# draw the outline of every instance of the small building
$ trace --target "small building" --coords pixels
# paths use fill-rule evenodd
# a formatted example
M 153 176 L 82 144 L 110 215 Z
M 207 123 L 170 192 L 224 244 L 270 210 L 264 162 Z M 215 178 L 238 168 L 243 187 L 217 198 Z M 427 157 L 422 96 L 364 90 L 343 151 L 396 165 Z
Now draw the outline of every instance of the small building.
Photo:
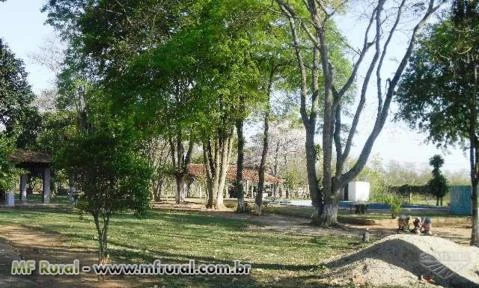
M 51 179 L 50 170 L 52 161 L 52 157 L 47 153 L 22 149 L 18 149 L 9 157 L 9 161 L 13 162 L 15 166 L 25 171 L 26 173 L 21 175 L 19 181 L 19 198 L 23 202 L 27 202 L 27 183 L 31 177 L 42 177 L 42 195 L 43 203 L 49 203 L 50 197 L 50 183 Z

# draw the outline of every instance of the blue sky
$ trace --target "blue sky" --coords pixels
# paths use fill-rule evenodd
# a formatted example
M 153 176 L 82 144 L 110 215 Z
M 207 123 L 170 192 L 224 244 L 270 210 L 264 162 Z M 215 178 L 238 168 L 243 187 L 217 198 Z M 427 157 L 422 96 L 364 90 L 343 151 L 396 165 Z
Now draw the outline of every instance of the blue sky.
M 46 16 L 39 11 L 45 1 L 33 0 L 8 0 L 4 3 L 0 3 L 0 36 L 10 47 L 18 57 L 24 60 L 29 76 L 29 80 L 34 91 L 38 92 L 53 85 L 54 75 L 45 68 L 36 64 L 30 59 L 30 55 L 38 52 L 48 38 L 55 37 L 53 29 L 44 24 Z M 425 135 L 410 130 L 403 122 L 388 122 L 375 144 L 372 155 L 381 157 L 385 163 L 392 160 L 410 164 L 412 169 L 427 166 L 430 157 L 438 153 L 445 157 L 445 169 L 451 171 L 468 170 L 468 161 L 465 153 L 459 149 L 437 150 L 434 145 L 425 143 Z M 352 152 L 357 155 L 370 130 L 372 119 L 369 114 L 375 109 L 374 104 L 368 106 L 356 139 L 356 144 Z M 346 36 L 350 38 L 361 34 L 354 30 L 359 27 L 355 22 L 350 20 L 345 21 L 340 25 Z M 399 57 L 402 53 L 401 45 L 397 44 L 390 54 Z M 394 66 L 394 61 L 392 60 L 384 66 L 386 71 L 391 70 Z M 370 93 L 376 93 L 372 89 Z
M 48 38 L 56 37 L 53 30 L 50 26 L 44 24 L 46 17 L 39 11 L 45 1 L 33 0 L 8 0 L 5 2 L 0 3 L 0 36 L 9 46 L 16 56 L 24 61 L 29 75 L 29 81 L 34 91 L 37 92 L 51 86 L 55 76 L 45 68 L 40 65 L 34 64 L 30 57 L 31 53 L 36 53 Z

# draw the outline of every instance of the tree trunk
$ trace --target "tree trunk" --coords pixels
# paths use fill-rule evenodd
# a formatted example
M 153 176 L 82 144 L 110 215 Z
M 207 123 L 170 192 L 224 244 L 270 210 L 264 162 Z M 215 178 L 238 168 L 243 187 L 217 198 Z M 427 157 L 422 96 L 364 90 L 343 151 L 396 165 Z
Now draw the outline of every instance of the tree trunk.
M 208 202 L 207 200 L 206 208 L 224 209 L 223 194 L 225 189 L 227 172 L 228 170 L 229 159 L 231 148 L 231 139 L 232 133 L 228 133 L 229 131 L 224 132 L 219 130 L 213 145 L 211 140 L 207 140 L 203 145 L 204 149 L 203 148 L 204 163 L 206 170 Z
M 107 231 L 108 233 L 109 220 L 110 216 L 109 215 L 105 215 L 103 220 L 101 224 L 100 219 L 100 215 L 95 213 L 92 213 L 97 231 L 98 237 L 99 250 L 98 251 L 98 259 L 100 264 L 103 263 L 107 263 L 108 261 L 108 236 Z
M 227 134 L 221 141 L 220 156 L 220 160 L 218 164 L 220 165 L 219 170 L 220 172 L 218 176 L 218 186 L 215 207 L 216 209 L 220 210 L 225 208 L 223 199 L 223 195 L 225 190 L 227 173 L 229 166 L 229 157 L 231 149 L 231 135 Z
M 178 174 L 175 176 L 176 184 L 176 191 L 175 200 L 176 204 L 179 204 L 183 202 L 184 201 L 183 197 L 184 191 L 184 185 L 185 183 L 184 178 L 182 174 Z
M 206 208 L 208 209 L 212 209 L 214 204 L 214 186 L 211 180 L 207 180 L 207 191 L 206 195 L 208 199 L 207 200 Z
M 471 241 L 470 243 L 471 245 L 479 247 L 479 231 L 478 227 L 479 221 L 478 197 L 478 192 L 477 181 L 476 179 L 472 185 L 472 226 Z
M 243 120 L 237 120 L 236 123 L 236 128 L 238 141 L 237 154 L 237 167 L 236 174 L 235 189 L 237 200 L 237 213 L 243 213 L 247 211 L 244 199 L 244 184 L 243 180 L 244 158 L 244 141 L 245 143 L 243 132 Z
M 470 245 L 479 247 L 479 222 L 478 199 L 478 185 L 479 181 L 478 176 L 479 169 L 478 168 L 478 164 L 479 150 L 477 149 L 478 143 L 475 133 L 471 133 L 471 138 L 470 145 L 471 143 L 470 152 L 470 159 L 471 171 L 470 173 L 472 193 L 471 192 L 472 214 L 472 225 L 471 238 Z M 475 123 L 471 125 L 475 132 Z
M 263 145 L 262 154 L 258 174 L 259 181 L 258 184 L 258 193 L 256 194 L 255 205 L 255 213 L 258 215 L 262 215 L 263 194 L 265 189 L 265 178 L 266 160 L 268 152 L 269 138 L 269 117 L 270 113 L 268 104 L 268 109 L 265 114 L 264 119 Z
M 190 198 L 191 196 L 191 189 L 192 181 L 190 180 L 186 181 L 184 182 L 186 182 L 185 191 L 185 198 Z
M 474 70 L 474 92 L 471 98 L 471 114 L 469 131 L 470 149 L 470 166 L 471 170 L 470 172 L 472 191 L 471 195 L 472 199 L 472 224 L 471 239 L 470 244 L 474 246 L 479 246 L 479 222 L 478 199 L 478 190 L 479 174 L 479 140 L 477 139 L 476 132 L 477 128 L 476 125 L 478 116 L 477 105 L 477 96 L 478 74 L 478 70 L 479 66 L 475 65 Z
M 338 222 L 337 223 L 338 204 L 336 203 L 325 203 L 321 214 L 319 214 L 319 221 L 317 224 L 327 227 L 336 225 Z
M 203 156 L 204 164 L 206 175 L 206 194 L 207 200 L 206 209 L 212 209 L 214 204 L 214 186 L 215 178 L 214 176 L 216 172 L 213 164 L 214 162 L 212 158 L 214 154 L 213 153 L 210 140 L 203 142 Z
M 278 175 L 279 156 L 280 145 L 280 141 L 277 141 L 275 147 L 274 159 L 273 170 L 273 176 L 277 177 Z M 274 198 L 278 197 L 277 196 L 278 191 L 277 188 L 277 184 L 274 184 L 273 195 Z
M 163 188 L 164 183 L 164 179 L 162 179 L 157 181 L 155 186 L 154 189 L 153 198 L 155 202 L 157 202 L 161 201 L 161 195 Z
M 436 206 L 438 207 L 439 206 L 440 198 L 439 196 L 436 196 Z
M 306 163 L 308 183 L 308 187 L 310 197 L 314 208 L 314 212 L 312 216 L 312 221 L 315 225 L 319 223 L 319 218 L 318 218 L 321 213 L 322 203 L 322 195 L 319 189 L 317 173 L 316 169 L 317 153 L 314 140 L 314 132 L 307 128 L 306 129 L 306 140 L 305 144 L 306 154 Z

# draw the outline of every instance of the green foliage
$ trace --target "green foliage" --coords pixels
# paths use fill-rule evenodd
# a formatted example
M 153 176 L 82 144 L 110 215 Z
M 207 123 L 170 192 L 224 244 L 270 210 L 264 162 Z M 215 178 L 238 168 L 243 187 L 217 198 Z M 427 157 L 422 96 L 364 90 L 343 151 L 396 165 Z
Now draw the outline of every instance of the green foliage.
M 149 207 L 149 188 L 152 172 L 148 163 L 140 154 L 140 148 L 138 144 L 141 134 L 132 127 L 130 119 L 121 117 L 111 112 L 109 103 L 104 101 L 103 91 L 98 87 L 94 90 L 86 91 L 84 99 L 88 102 L 88 109 L 78 112 L 78 125 L 64 141 L 61 147 L 53 156 L 58 169 L 64 169 L 69 177 L 74 180 L 80 195 L 78 206 L 82 211 L 87 211 L 93 216 L 98 235 L 100 261 L 107 261 L 108 229 L 112 214 L 127 210 L 132 210 L 138 215 L 143 215 Z
M 78 135 L 68 141 L 57 155 L 56 160 L 70 175 L 74 175 L 79 189 L 82 193 L 81 200 L 85 201 L 82 208 L 93 214 L 103 211 L 108 214 L 131 209 L 139 213 L 144 213 L 148 206 L 149 196 L 148 188 L 151 172 L 145 161 L 138 156 L 129 136 L 117 131 L 110 131 L 101 129 L 90 134 Z
M 307 186 L 307 182 L 305 178 L 303 173 L 298 169 L 288 169 L 282 177 L 286 180 L 285 181 L 284 185 L 290 189 L 294 190 L 297 189 L 301 187 L 305 187 L 306 184 Z
M 471 22 L 465 22 L 459 25 L 451 19 L 447 19 L 430 27 L 427 32 L 421 38 L 419 44 L 401 81 L 396 98 L 400 106 L 400 110 L 396 117 L 404 119 L 413 127 L 429 133 L 429 139 L 441 146 L 456 143 L 462 143 L 468 140 L 471 121 L 478 98 L 474 85 L 474 67 L 477 61 L 479 42 L 479 25 L 478 19 L 476 15 Z
M 387 176 L 382 164 L 381 159 L 375 158 L 370 161 L 368 166 L 366 166 L 356 178 L 359 181 L 366 181 L 370 183 L 371 190 L 370 191 L 371 195 L 370 196 L 371 201 L 382 202 L 384 195 L 388 193 L 388 187 L 390 184 L 390 180 Z
M 448 182 L 446 178 L 441 174 L 434 176 L 428 183 L 429 192 L 439 198 L 443 197 L 447 194 L 448 190 Z
M 29 107 L 34 98 L 34 96 L 27 81 L 27 72 L 25 71 L 24 64 L 21 60 L 17 59 L 13 53 L 5 43 L 0 38 L 0 124 L 0 132 L 3 125 L 7 134 L 11 136 L 15 136 L 23 132 L 21 123 L 30 116 L 36 113 L 36 109 Z
M 429 164 L 434 168 L 433 173 L 440 173 L 440 171 L 439 169 L 443 166 L 444 162 L 444 159 L 439 155 L 435 155 L 430 159 Z
M 52 153 L 59 150 L 65 141 L 71 137 L 75 132 L 75 127 L 76 121 L 74 113 L 70 111 L 64 111 L 60 110 L 55 112 L 49 112 L 42 114 L 41 128 L 38 134 L 36 141 L 36 146 L 39 150 L 46 151 Z
M 14 152 L 14 146 L 11 140 L 4 136 L 0 135 L 0 192 L 8 192 L 12 190 L 15 186 L 18 180 L 18 177 L 20 173 L 19 169 L 15 168 L 14 164 L 8 160 L 9 156 Z
M 394 219 L 395 218 L 400 214 L 401 210 L 402 202 L 402 198 L 399 196 L 395 194 L 384 195 L 383 202 L 388 205 L 389 205 L 391 213 L 391 217 Z
M 444 159 L 439 155 L 434 155 L 430 160 L 430 165 L 434 167 L 432 173 L 433 177 L 428 183 L 428 187 L 431 194 L 435 195 L 438 199 L 442 199 L 446 195 L 448 191 L 448 183 L 446 178 L 442 174 L 440 169 L 444 163 Z

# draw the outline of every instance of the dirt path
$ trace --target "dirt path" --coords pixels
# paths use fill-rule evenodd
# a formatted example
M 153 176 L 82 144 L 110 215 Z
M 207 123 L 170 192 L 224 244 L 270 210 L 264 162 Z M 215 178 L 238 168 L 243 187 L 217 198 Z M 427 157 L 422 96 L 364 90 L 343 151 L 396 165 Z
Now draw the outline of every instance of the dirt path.
M 31 287 L 35 286 L 35 279 L 32 277 L 27 277 L 11 276 L 10 270 L 11 268 L 10 263 L 11 265 L 12 260 L 20 260 L 21 258 L 18 251 L 4 241 L 0 241 L 0 287 Z
M 51 263 L 62 264 L 67 264 L 72 263 L 74 259 L 79 259 L 81 266 L 97 263 L 97 258 L 96 251 L 87 249 L 83 247 L 70 247 L 60 234 L 50 233 L 22 226 L 12 225 L 10 226 L 1 226 L 0 245 L 0 287 L 67 287 L 104 287 L 108 288 L 117 287 L 123 287 L 154 286 L 153 279 L 141 279 L 136 277 L 120 278 L 115 278 L 111 277 L 104 281 L 99 281 L 97 277 L 92 273 L 82 273 L 76 276 L 51 276 L 39 275 L 35 272 L 30 276 L 11 276 L 11 262 L 18 259 L 31 260 L 47 260 Z

